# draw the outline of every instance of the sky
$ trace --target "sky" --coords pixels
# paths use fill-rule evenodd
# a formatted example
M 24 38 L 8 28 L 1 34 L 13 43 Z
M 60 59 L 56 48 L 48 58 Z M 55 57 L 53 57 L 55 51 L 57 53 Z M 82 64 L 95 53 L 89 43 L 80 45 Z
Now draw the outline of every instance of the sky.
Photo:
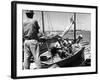
M 48 11 L 44 11 L 44 23 L 45 31 L 49 31 L 47 30 L 54 31 L 52 30 L 56 31 L 57 30 L 64 31 L 65 28 L 69 26 L 70 26 L 71 22 L 70 23 L 71 16 L 72 18 L 74 13 L 66 12 L 56 12 Z M 80 30 L 89 30 L 90 32 L 91 28 L 91 14 L 87 13 L 76 13 L 76 24 L 77 28 L 75 29 Z M 35 15 L 34 14 L 34 19 L 37 20 L 41 29 L 42 32 L 42 16 L 41 11 L 34 11 Z M 24 9 L 23 11 L 23 20 L 27 19 L 26 18 L 26 16 L 24 12 L 26 11 Z M 72 30 L 74 26 L 72 26 L 71 28 Z

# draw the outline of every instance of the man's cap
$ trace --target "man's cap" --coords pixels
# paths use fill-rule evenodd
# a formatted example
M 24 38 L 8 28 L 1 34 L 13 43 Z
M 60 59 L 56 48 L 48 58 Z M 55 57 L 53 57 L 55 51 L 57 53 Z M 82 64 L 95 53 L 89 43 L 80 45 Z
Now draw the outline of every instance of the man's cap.
M 34 11 L 32 10 L 26 10 L 26 13 L 29 13 L 34 14 Z
M 25 11 L 27 16 L 27 17 L 32 19 L 34 14 L 34 11 L 32 10 L 27 10 Z

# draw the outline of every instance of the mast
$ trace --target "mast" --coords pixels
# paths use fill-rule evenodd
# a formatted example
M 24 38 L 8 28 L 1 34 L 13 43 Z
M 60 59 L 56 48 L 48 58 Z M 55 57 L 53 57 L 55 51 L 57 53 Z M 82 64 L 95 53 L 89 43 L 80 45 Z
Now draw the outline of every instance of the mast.
M 43 33 L 45 33 L 44 28 L 44 14 L 42 10 L 41 14 L 42 12 L 42 21 Z
M 76 43 L 76 13 L 74 13 L 74 40 Z

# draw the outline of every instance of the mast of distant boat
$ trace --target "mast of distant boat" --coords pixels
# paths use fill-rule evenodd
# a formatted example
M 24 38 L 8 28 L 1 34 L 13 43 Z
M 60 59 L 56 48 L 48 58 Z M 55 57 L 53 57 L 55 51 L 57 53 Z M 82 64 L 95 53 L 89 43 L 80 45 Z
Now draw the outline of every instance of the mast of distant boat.
M 76 13 L 74 13 L 74 40 L 76 43 Z
M 45 32 L 44 28 L 45 30 L 44 25 L 44 12 L 42 10 L 41 14 L 42 12 L 42 24 L 43 30 L 43 34 L 45 34 Z

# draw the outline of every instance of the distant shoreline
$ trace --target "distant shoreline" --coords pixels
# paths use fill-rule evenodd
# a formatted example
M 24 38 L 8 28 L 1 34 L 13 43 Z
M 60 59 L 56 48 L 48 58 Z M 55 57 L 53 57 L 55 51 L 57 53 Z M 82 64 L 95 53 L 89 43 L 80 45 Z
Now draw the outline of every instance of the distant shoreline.
M 50 29 L 50 31 L 48 30 L 44 32 L 64 32 L 61 30 L 55 30 L 51 31 Z M 87 31 L 92 32 L 89 30 L 75 30 L 77 31 Z M 74 30 L 69 30 L 69 32 L 73 32 Z

